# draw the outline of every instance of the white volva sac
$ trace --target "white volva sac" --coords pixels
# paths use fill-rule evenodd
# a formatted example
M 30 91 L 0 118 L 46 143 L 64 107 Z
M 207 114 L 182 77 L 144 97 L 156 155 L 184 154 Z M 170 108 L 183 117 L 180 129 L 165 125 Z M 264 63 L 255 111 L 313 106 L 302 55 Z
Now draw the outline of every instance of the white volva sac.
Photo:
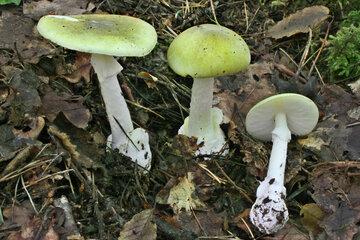
M 250 220 L 260 231 L 268 234 L 273 233 L 284 227 L 289 218 L 288 210 L 285 203 L 286 189 L 284 186 L 284 181 L 287 151 L 287 146 L 291 139 L 291 133 L 298 135 L 305 135 L 312 131 L 318 122 L 319 113 L 315 103 L 308 98 L 298 94 L 287 93 L 273 96 L 266 99 L 255 105 L 248 113 L 246 119 L 246 128 L 249 134 L 256 138 L 265 141 L 272 140 L 273 144 L 266 178 L 260 184 L 256 193 L 256 200 L 250 211 Z

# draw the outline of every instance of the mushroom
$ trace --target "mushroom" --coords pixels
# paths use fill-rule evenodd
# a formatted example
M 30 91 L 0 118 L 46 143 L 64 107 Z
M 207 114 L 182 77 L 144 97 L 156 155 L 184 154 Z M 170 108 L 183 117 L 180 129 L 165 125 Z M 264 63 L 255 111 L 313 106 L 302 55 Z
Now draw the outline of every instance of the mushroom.
M 124 68 L 115 60 L 113 56 L 144 56 L 151 52 L 157 41 L 157 35 L 155 29 L 148 23 L 140 19 L 128 16 L 114 15 L 104 15 L 94 14 L 92 15 L 85 15 L 67 16 L 51 15 L 42 17 L 37 26 L 39 33 L 44 37 L 61 46 L 78 51 L 92 53 L 91 62 L 99 81 L 102 97 L 104 101 L 111 129 L 111 134 L 108 139 L 109 144 L 112 149 L 119 149 L 119 152 L 129 157 L 139 165 L 146 169 L 150 168 L 152 155 L 150 150 L 148 133 L 142 128 L 134 128 L 128 107 L 124 98 L 116 75 Z
M 223 26 L 211 24 L 205 24 L 189 28 L 177 36 L 171 44 L 168 50 L 167 55 L 168 62 L 173 71 L 184 77 L 189 75 L 194 79 L 192 89 L 190 108 L 190 113 L 177 133 L 192 137 L 197 137 L 197 144 L 203 143 L 195 155 L 205 155 L 215 153 L 224 150 L 225 141 L 225 137 L 220 125 L 223 120 L 223 114 L 221 110 L 212 106 L 213 94 L 214 77 L 234 74 L 243 70 L 250 64 L 250 52 L 248 47 L 244 40 L 235 32 Z M 226 149 L 223 154 L 227 153 Z
M 284 179 L 287 150 L 287 145 L 291 138 L 291 133 L 297 135 L 305 135 L 311 132 L 317 124 L 319 115 L 318 109 L 314 102 L 308 98 L 302 95 L 290 93 L 286 93 L 273 96 L 263 100 L 256 104 L 249 112 L 246 117 L 246 130 L 253 137 L 263 141 L 272 141 L 273 144 L 266 178 L 262 181 L 257 189 L 256 196 L 257 198 L 250 211 L 250 220 L 260 231 L 268 234 L 276 232 L 285 225 L 289 217 L 288 211 L 285 203 L 286 191 L 284 184 Z

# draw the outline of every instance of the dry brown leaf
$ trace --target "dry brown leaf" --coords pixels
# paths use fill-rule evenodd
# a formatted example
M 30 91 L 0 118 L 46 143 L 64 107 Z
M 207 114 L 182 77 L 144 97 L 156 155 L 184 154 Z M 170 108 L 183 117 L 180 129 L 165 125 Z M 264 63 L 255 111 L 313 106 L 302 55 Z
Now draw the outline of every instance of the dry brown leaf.
M 11 54 L 5 54 L 5 51 L 1 51 L 0 56 L 0 66 L 4 66 L 8 61 L 13 60 L 18 61 L 18 56 L 22 60 L 26 62 L 33 63 L 37 63 L 41 56 L 50 54 L 50 53 L 54 52 L 54 48 L 50 44 L 49 42 L 34 36 L 33 31 L 35 24 L 32 19 L 21 16 L 16 15 L 8 11 L 3 11 L 0 18 L 0 47 L 3 49 L 7 49 L 11 50 Z
M 50 14 L 61 15 L 74 15 L 81 14 L 87 11 L 88 0 L 55 0 L 51 1 L 47 0 L 33 1 L 28 0 L 23 2 L 23 13 L 28 16 L 38 21 L 42 16 Z
M 178 217 L 178 225 L 183 229 L 189 230 L 199 236 L 221 236 L 225 235 L 224 230 L 223 232 L 224 219 L 226 219 L 226 213 L 224 212 L 217 213 L 212 209 L 207 209 L 207 211 L 193 211 L 192 214 L 180 213 Z
M 27 124 L 27 127 L 31 129 L 26 131 L 19 129 L 13 129 L 13 132 L 16 137 L 21 138 L 33 139 L 33 140 L 37 139 L 37 138 L 44 127 L 45 125 L 45 121 L 43 117 L 38 117 L 34 118 L 28 120 L 30 120 L 29 124 Z
M 242 128 L 243 126 L 243 120 L 249 110 L 258 102 L 276 93 L 275 87 L 269 80 L 273 67 L 271 63 L 263 61 L 264 62 L 258 62 L 250 65 L 245 73 L 234 75 L 236 76 L 227 76 L 219 78 L 216 83 L 215 90 L 216 106 L 220 108 L 223 111 L 225 118 L 233 120 L 237 127 Z M 236 114 L 241 115 L 243 116 L 236 116 Z
M 304 33 L 309 32 L 309 28 L 313 28 L 319 25 L 324 20 L 329 17 L 329 9 L 324 6 L 311 6 L 298 11 L 285 18 L 272 27 L 268 31 L 268 36 L 273 38 L 278 39 L 285 37 L 289 37 L 298 33 Z
M 2 124 L 1 126 L 0 124 L 0 151 L 2 154 L 2 156 L 0 156 L 0 162 L 1 162 L 12 159 L 13 158 L 17 155 L 18 151 L 24 147 L 23 145 L 15 144 L 17 140 L 13 133 L 12 128 L 12 127 L 6 124 Z
M 58 234 L 57 234 L 53 228 L 54 227 L 50 227 L 48 231 L 45 235 L 43 239 L 44 240 L 59 240 L 60 238 Z
M 33 239 L 39 228 L 41 224 L 41 220 L 35 213 L 29 201 L 25 201 L 20 205 L 15 205 L 12 207 L 4 209 L 3 214 L 5 218 L 5 221 L 2 227 L 6 228 L 15 224 L 17 224 L 22 227 L 18 230 L 12 232 L 8 235 L 7 240 L 22 240 Z
M 166 204 L 170 205 L 175 213 L 179 214 L 182 209 L 188 212 L 193 209 L 197 209 L 201 207 L 204 207 L 204 203 L 199 199 L 195 192 L 195 185 L 193 181 L 195 174 L 192 172 L 188 172 L 186 176 L 178 178 L 177 180 L 171 179 L 165 187 L 157 194 L 156 198 L 156 202 L 160 204 Z
M 90 82 L 91 62 L 91 54 L 79 52 L 76 53 L 75 61 L 74 65 L 72 67 L 72 73 L 63 76 L 65 79 L 71 83 L 77 83 L 83 78 L 87 84 L 88 83 Z
M 306 234 L 304 233 L 294 225 L 289 223 L 285 225 L 285 227 L 272 236 L 268 236 L 261 238 L 264 240 L 310 240 L 310 237 Z
M 38 108 L 41 106 L 41 100 L 39 94 L 37 90 L 40 84 L 40 80 L 33 71 L 29 70 L 24 70 L 13 74 L 9 82 L 9 85 L 12 89 L 10 99 L 11 97 L 10 110 L 11 108 L 10 117 L 10 121 L 16 126 L 22 126 L 26 120 L 25 119 L 32 117 L 36 117 Z
M 356 117 L 358 105 L 360 101 L 359 97 L 350 94 L 340 87 L 336 85 L 326 85 L 321 90 L 320 95 L 321 99 L 319 107 L 324 116 L 322 120 L 318 123 L 316 129 L 306 137 L 305 137 L 297 141 L 304 147 L 315 153 L 322 161 L 331 161 L 335 158 L 341 160 L 347 159 L 352 160 L 360 160 L 360 141 L 357 140 L 360 133 L 360 128 L 356 126 L 352 127 L 348 127 L 346 126 L 358 120 L 351 117 Z
M 148 88 L 152 89 L 156 88 L 156 85 L 158 81 L 158 78 L 147 72 L 142 71 L 138 73 L 137 76 L 143 79 L 144 79 L 145 83 L 147 84 Z
M 119 240 L 155 240 L 157 236 L 157 227 L 154 221 L 153 209 L 147 209 L 133 216 L 133 217 L 130 221 L 125 224 L 122 230 L 118 239 Z
M 263 143 L 258 141 L 253 141 L 252 139 L 248 138 L 243 138 L 241 144 L 240 142 L 241 147 L 240 152 L 245 155 L 244 156 L 243 160 L 246 164 L 247 171 L 253 175 L 257 177 L 263 178 L 266 176 L 268 161 L 269 152 Z
M 62 112 L 69 121 L 75 126 L 79 128 L 86 128 L 89 121 L 90 121 L 91 117 L 90 111 L 83 105 L 83 98 L 80 96 L 71 96 L 67 93 L 63 93 L 62 96 L 59 95 L 49 88 L 45 89 L 45 94 L 42 98 L 42 103 L 41 112 L 46 115 L 47 119 L 50 121 L 54 121 L 58 114 Z
M 331 163 L 323 164 L 314 169 L 311 175 L 312 175 L 311 182 L 314 190 L 313 197 L 319 207 L 323 208 L 325 215 L 323 220 L 319 225 L 324 228 L 327 235 L 327 239 L 352 239 L 353 237 L 358 231 L 357 225 L 360 221 L 360 201 L 359 197 L 360 193 L 360 183 L 359 178 L 350 177 L 351 175 L 358 176 L 360 172 L 360 162 L 333 162 Z

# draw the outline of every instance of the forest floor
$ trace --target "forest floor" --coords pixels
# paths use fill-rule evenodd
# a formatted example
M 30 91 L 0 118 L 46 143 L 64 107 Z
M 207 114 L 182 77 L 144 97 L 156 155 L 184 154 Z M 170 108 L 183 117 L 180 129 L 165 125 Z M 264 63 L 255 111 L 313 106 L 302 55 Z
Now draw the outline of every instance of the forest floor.
M 26 0 L 18 5 L 0 5 L 0 239 L 18 240 L 27 239 L 119 239 L 203 239 L 360 239 L 359 227 L 360 219 L 360 76 L 339 77 L 330 71 L 328 60 L 331 35 L 335 35 L 349 12 L 359 5 L 358 1 L 306 1 L 184 0 L 107 0 L 101 1 L 79 0 Z M 88 13 L 121 14 L 141 18 L 154 26 L 158 34 L 158 44 L 150 54 L 141 58 L 118 58 L 124 69 L 118 77 L 128 103 L 135 126 L 141 126 L 149 132 L 153 158 L 150 172 L 144 173 L 128 159 L 115 151 L 106 150 L 106 138 L 111 133 L 96 76 L 91 68 L 89 55 L 59 47 L 41 37 L 36 31 L 37 21 L 46 14 L 84 14 Z M 210 160 L 192 156 L 197 147 L 193 139 L 176 135 L 188 113 L 192 79 L 179 77 L 169 68 L 166 58 L 167 49 L 175 36 L 190 27 L 204 23 L 217 23 L 233 30 L 241 35 L 249 46 L 251 53 L 251 64 L 244 73 L 217 78 L 215 82 L 214 104 L 222 110 L 228 122 L 222 125 L 229 144 L 230 154 L 209 156 Z M 291 217 L 284 228 L 270 236 L 259 232 L 249 221 L 249 211 L 256 198 L 256 188 L 266 175 L 268 161 L 272 144 L 253 139 L 245 130 L 244 120 L 251 107 L 266 97 L 285 92 L 299 93 L 311 98 L 319 108 L 320 116 L 318 125 L 309 135 L 301 137 L 294 136 L 289 144 L 285 181 L 287 192 L 286 203 Z M 309 6 L 309 12 L 298 12 Z M 289 16 L 288 21 L 280 21 Z

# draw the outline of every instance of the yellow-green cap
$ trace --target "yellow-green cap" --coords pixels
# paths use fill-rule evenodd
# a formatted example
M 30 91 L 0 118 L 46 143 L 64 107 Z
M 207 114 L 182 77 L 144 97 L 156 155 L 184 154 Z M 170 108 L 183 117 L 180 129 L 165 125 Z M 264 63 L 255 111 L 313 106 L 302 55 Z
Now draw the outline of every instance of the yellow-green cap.
M 247 45 L 240 35 L 233 31 L 223 26 L 212 24 L 204 24 L 189 28 L 177 36 L 171 44 L 167 53 L 168 64 L 173 70 L 173 71 L 182 76 L 190 75 L 194 78 L 199 78 L 214 77 L 237 73 L 245 69 L 250 64 L 250 52 Z
M 116 15 L 110 15 L 91 14 L 87 15 L 66 16 L 52 15 L 42 17 L 39 21 L 37 28 L 39 32 L 42 36 L 63 47 L 78 51 L 116 56 L 144 56 L 151 52 L 157 41 L 157 35 L 153 26 L 146 22 L 140 19 L 128 16 Z

